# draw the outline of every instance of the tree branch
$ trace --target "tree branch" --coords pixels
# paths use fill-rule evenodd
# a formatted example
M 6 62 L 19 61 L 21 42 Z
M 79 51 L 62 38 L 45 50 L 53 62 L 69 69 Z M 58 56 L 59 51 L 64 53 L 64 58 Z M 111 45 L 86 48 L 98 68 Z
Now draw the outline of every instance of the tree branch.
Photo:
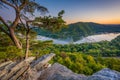
M 14 21 L 11 25 L 10 27 L 11 27 L 15 28 L 19 21 L 19 17 L 20 11 L 16 4 L 16 1 L 15 4 L 17 6 L 15 6 L 6 0 L 2 0 L 0 1 L 7 5 L 13 8 L 14 8 L 14 9 L 16 12 L 16 17 Z M 6 26 L 8 27 L 8 29 L 10 28 L 6 25 L 8 24 L 5 24 L 5 22 L 2 18 L 1 16 L 0 18 L 1 20 L 5 25 Z
M 24 27 L 26 27 L 21 18 L 19 16 L 20 21 Z
M 26 6 L 27 2 L 27 0 L 25 0 L 19 7 L 20 11 L 21 10 Z
M 27 30 L 26 27 L 26 26 L 23 22 L 21 18 L 19 16 L 21 24 L 23 25 L 26 30 Z
M 16 11 L 16 15 L 15 19 L 11 25 L 11 26 L 14 30 L 17 26 L 17 24 L 18 24 L 20 19 L 19 18 L 20 14 L 21 13 Z
M 0 1 L 7 5 L 15 9 L 16 10 L 17 10 L 15 6 L 14 5 L 10 3 L 5 0 L 2 0 Z

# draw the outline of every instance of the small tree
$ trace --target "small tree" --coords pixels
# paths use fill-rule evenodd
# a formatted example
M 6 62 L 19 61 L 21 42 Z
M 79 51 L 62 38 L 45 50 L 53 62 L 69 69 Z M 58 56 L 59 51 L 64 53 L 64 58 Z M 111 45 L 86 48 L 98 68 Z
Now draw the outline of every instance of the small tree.
M 2 17 L 1 15 L 0 18 L 0 23 L 1 23 L 5 26 L 0 25 L 0 30 L 10 37 L 10 38 L 12 41 L 16 46 L 17 47 L 20 49 L 22 49 L 22 44 L 18 38 L 16 36 L 16 32 L 15 31 L 16 27 L 19 27 L 17 26 L 20 21 L 21 16 L 25 15 L 26 14 L 32 15 L 33 17 L 33 13 L 37 10 L 39 12 L 47 12 L 47 8 L 46 8 L 42 6 L 36 2 L 34 1 L 36 0 L 0 0 L 0 8 L 4 7 L 9 9 L 10 8 L 14 9 L 15 11 L 15 17 L 14 21 L 10 24 L 7 23 Z
M 24 27 L 25 29 L 26 35 L 25 33 L 26 41 L 26 51 L 25 49 L 26 57 L 25 55 L 26 59 L 28 56 L 29 46 L 30 48 L 29 43 L 30 32 L 34 25 L 34 27 L 39 27 L 47 29 L 52 31 L 56 31 L 60 29 L 61 27 L 62 26 L 63 26 L 65 22 L 62 18 L 63 13 L 64 15 L 64 10 L 62 10 L 62 11 L 58 13 L 58 17 L 44 16 L 46 17 L 36 17 L 35 19 L 34 13 L 37 9 L 38 12 L 48 12 L 47 8 L 44 7 L 35 2 L 35 0 L 0 0 L 0 5 L 1 9 L 3 7 L 10 8 L 10 7 L 14 9 L 15 11 L 15 16 L 16 14 L 14 21 L 9 24 L 1 17 L 3 16 L 0 16 L 0 23 L 4 24 L 2 25 L 0 25 L 0 30 L 10 37 L 10 38 L 12 41 L 16 46 L 17 47 L 20 49 L 22 49 L 22 44 L 18 38 L 16 36 L 16 32 L 17 34 L 16 29 L 19 27 Z M 32 19 L 29 17 L 27 16 L 31 16 L 33 17 L 34 15 L 34 19 Z
M 65 22 L 62 18 L 63 13 L 64 15 L 64 10 L 63 10 L 59 12 L 57 17 L 46 16 L 42 17 L 37 17 L 33 20 L 28 20 L 28 17 L 27 20 L 25 16 L 24 15 L 24 19 L 26 23 L 22 25 L 26 28 L 26 51 L 25 52 L 26 56 L 24 57 L 28 58 L 29 48 L 30 47 L 29 43 L 29 39 L 30 35 L 29 35 L 32 28 L 37 27 L 38 27 L 50 30 L 50 31 L 55 32 L 59 30 L 63 27 L 65 26 Z M 21 22 L 23 23 L 22 20 Z

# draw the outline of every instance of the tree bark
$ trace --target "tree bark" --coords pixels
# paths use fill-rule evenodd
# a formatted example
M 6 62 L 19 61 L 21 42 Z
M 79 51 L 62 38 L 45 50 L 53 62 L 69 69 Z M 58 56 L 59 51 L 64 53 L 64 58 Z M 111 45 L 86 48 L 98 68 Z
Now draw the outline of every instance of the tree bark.
M 25 59 L 29 58 L 28 57 L 29 51 L 30 44 L 29 46 L 29 36 L 30 38 L 29 34 L 30 30 L 29 28 L 26 33 L 26 46 L 25 55 Z
M 11 26 L 10 28 L 10 37 L 11 39 L 17 47 L 17 48 L 22 49 L 22 46 L 16 36 L 13 28 Z
M 15 11 L 16 11 L 16 16 L 14 21 L 9 28 L 10 36 L 11 40 L 13 41 L 17 48 L 22 49 L 22 45 L 18 39 L 15 34 L 15 29 L 17 26 L 19 22 L 20 18 L 19 19 L 20 15 L 20 11 L 18 7 Z
M 8 27 L 8 31 L 7 31 L 1 26 L 0 25 L 0 30 L 1 30 L 7 35 L 8 35 L 17 48 L 22 49 L 22 45 L 17 38 L 15 34 L 15 28 L 17 27 L 17 23 L 18 25 L 20 18 L 19 20 L 20 14 L 20 10 L 19 9 L 15 9 L 16 13 L 16 16 L 14 22 L 9 26 L 1 16 L 0 15 L 0 20 L 6 27 L 7 29 Z M 5 0 L 5 2 L 6 2 L 6 1 Z

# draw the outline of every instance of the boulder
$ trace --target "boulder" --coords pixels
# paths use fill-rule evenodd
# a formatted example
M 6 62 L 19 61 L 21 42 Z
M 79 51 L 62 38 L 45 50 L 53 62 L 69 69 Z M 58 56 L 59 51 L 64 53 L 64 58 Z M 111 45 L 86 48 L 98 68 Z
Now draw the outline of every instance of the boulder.
M 70 70 L 64 66 L 60 64 L 56 63 L 54 64 L 50 67 L 43 71 L 41 73 L 40 78 L 39 76 L 38 80 L 86 80 L 86 76 L 85 76 L 82 74 L 78 74 L 74 73 Z
M 45 69 L 46 68 L 50 67 L 50 64 L 48 62 L 56 55 L 52 53 L 44 55 L 43 56 L 36 60 L 32 62 L 28 70 L 26 71 L 25 72 L 22 76 L 22 77 L 19 78 L 19 80 L 37 80 L 37 79 L 40 75 L 41 71 Z
M 48 62 L 56 55 L 54 53 L 50 53 L 50 54 L 43 55 L 43 56 L 35 61 L 33 61 L 33 64 L 32 62 L 31 67 L 36 69 L 38 71 L 42 70 L 43 67 L 44 69 L 45 65 L 47 67 Z
M 70 70 L 64 66 L 60 64 L 56 63 L 54 64 L 50 67 L 42 71 L 40 77 L 39 76 L 38 80 L 120 80 L 120 72 L 118 72 L 114 70 L 108 69 L 110 68 L 105 68 L 97 72 L 90 76 L 86 76 L 82 74 L 78 74 L 74 73 Z
M 120 72 L 118 72 L 114 70 L 108 69 L 110 68 L 106 68 L 104 69 L 103 69 L 99 71 L 98 72 L 93 74 L 92 76 L 88 77 L 88 79 L 86 80 L 120 80 Z

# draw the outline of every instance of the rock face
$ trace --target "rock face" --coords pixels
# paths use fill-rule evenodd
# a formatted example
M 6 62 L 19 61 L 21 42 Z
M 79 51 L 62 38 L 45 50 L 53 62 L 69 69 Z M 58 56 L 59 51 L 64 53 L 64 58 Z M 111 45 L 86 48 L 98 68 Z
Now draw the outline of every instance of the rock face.
M 35 57 L 29 57 L 29 58 L 19 62 L 14 62 L 10 61 L 0 64 L 0 80 L 38 80 L 36 79 L 40 76 L 40 72 L 49 66 L 48 62 L 50 62 L 48 61 L 56 55 L 52 53 L 51 54 L 47 54 L 36 60 L 35 59 L 34 61 Z
M 106 68 L 104 69 L 103 69 L 100 71 L 96 73 L 89 77 L 88 78 L 87 80 L 120 80 L 120 72 L 119 72 L 112 70 L 111 70 L 107 68 Z
M 100 71 L 96 73 L 91 76 L 88 76 L 88 77 L 84 75 L 80 74 L 73 73 L 72 71 L 68 69 L 64 66 L 57 63 L 53 64 L 50 68 L 45 69 L 47 70 L 42 71 L 40 76 L 38 80 L 120 80 L 120 72 L 119 72 L 112 70 L 111 70 L 107 68 L 103 69 Z
M 68 69 L 64 66 L 60 64 L 56 63 L 54 64 L 49 68 L 45 69 L 47 70 L 42 71 L 40 76 L 38 80 L 85 80 L 86 77 L 84 75 L 80 75 L 72 72 L 72 71 Z
M 20 62 L 14 62 L 10 61 L 0 64 L 0 80 L 120 80 L 120 72 L 119 72 L 112 70 L 111 70 L 107 68 L 101 70 L 96 73 L 94 73 L 94 74 L 90 76 L 86 76 L 82 74 L 77 74 L 73 72 L 66 67 L 58 63 L 54 63 L 50 68 L 48 61 L 52 59 L 52 58 L 56 55 L 52 53 L 50 54 L 45 55 L 40 58 L 36 60 L 34 60 L 34 57 L 31 57 L 27 59 Z

